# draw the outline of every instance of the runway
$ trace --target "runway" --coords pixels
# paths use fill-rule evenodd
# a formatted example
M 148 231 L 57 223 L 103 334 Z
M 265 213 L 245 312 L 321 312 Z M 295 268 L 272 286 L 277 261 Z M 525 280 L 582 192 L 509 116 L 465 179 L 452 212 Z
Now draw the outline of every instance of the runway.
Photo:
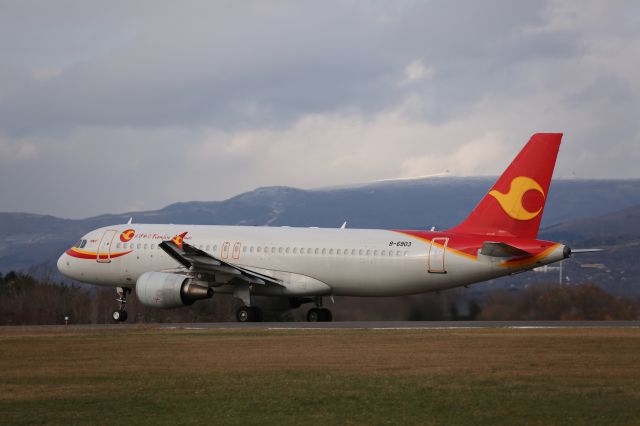
M 356 321 L 354 322 L 275 322 L 253 323 L 210 323 L 154 324 L 161 328 L 190 329 L 241 329 L 245 328 L 272 329 L 281 329 L 285 330 L 296 329 L 359 329 L 382 330 L 405 329 L 449 329 L 472 328 L 575 328 L 611 327 L 640 328 L 640 321 L 445 321 L 441 322 L 421 321 Z
M 518 329 L 586 328 L 640 328 L 640 321 L 432 321 L 353 321 L 349 322 L 262 322 L 247 323 L 227 322 L 201 323 L 140 323 L 86 324 L 15 326 L 1 326 L 0 329 L 8 330 L 17 328 L 40 329 L 104 329 L 169 329 L 178 330 L 239 329 L 287 330 L 386 330 L 453 329 L 497 329 L 501 328 Z
M 179 330 L 237 330 L 248 329 L 271 330 L 387 330 L 452 329 L 547 329 L 570 328 L 640 328 L 640 321 L 432 321 L 352 321 L 350 322 L 259 322 L 249 323 L 227 322 L 199 323 L 135 323 L 93 324 L 43 325 L 0 326 L 0 330 L 33 329 L 48 330 L 77 329 L 81 330 L 100 329 L 156 329 Z

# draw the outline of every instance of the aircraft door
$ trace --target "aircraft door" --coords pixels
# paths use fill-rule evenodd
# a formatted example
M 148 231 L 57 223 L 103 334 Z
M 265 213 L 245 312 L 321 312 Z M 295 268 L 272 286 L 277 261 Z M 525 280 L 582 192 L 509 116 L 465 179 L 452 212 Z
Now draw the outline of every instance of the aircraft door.
M 108 230 L 104 232 L 104 233 L 99 243 L 98 247 L 96 261 L 102 263 L 110 263 L 110 254 L 112 242 L 116 234 L 116 230 Z
M 230 243 L 231 242 L 224 242 L 224 244 L 222 246 L 221 258 L 223 259 L 227 259 L 229 255 Z
M 236 260 L 238 260 L 240 256 L 241 247 L 241 243 L 240 242 L 236 242 L 234 245 L 232 254 L 232 258 Z
M 445 257 L 446 253 L 446 249 L 448 242 L 449 238 L 437 237 L 439 238 L 433 238 L 429 249 L 428 260 L 428 273 L 446 273 Z

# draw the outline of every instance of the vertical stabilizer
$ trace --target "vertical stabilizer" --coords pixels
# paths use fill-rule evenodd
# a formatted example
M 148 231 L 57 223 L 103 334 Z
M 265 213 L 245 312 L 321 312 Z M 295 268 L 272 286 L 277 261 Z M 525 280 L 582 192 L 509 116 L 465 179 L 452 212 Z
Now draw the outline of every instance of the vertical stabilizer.
M 562 136 L 562 133 L 535 133 L 490 190 L 466 219 L 451 231 L 464 234 L 511 236 L 525 238 L 536 238 L 540 224 Z

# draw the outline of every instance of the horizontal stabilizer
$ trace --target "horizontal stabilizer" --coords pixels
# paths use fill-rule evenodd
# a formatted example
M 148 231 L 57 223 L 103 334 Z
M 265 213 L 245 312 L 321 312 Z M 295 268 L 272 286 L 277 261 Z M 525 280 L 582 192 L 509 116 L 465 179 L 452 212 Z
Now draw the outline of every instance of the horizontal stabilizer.
M 528 256 L 532 254 L 532 253 L 526 251 L 518 248 L 514 246 L 501 242 L 484 242 L 480 252 L 480 254 L 487 256 L 496 257 L 515 257 Z

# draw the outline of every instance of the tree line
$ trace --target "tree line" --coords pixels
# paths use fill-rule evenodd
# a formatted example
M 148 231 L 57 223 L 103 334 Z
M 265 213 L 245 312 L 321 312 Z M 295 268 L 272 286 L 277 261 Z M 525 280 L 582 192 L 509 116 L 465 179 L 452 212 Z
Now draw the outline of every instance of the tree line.
M 470 299 L 466 292 L 458 290 L 401 298 L 388 298 L 383 300 L 350 298 L 339 298 L 334 306 L 334 318 L 343 320 L 492 320 L 640 320 L 640 298 L 614 296 L 594 284 L 570 285 L 533 285 L 520 291 L 492 291 L 485 294 L 481 300 Z M 111 314 L 118 306 L 114 289 L 102 287 L 56 282 L 46 279 L 37 279 L 25 273 L 10 272 L 5 275 L 0 274 L 0 325 L 65 324 L 65 317 L 70 324 L 89 324 L 112 323 Z M 189 307 L 167 310 L 146 307 L 138 302 L 136 296 L 131 294 L 127 306 L 130 322 L 144 323 L 161 322 L 207 322 L 234 321 L 239 302 L 229 296 L 216 295 L 210 300 L 200 301 Z M 303 320 L 306 309 L 296 310 L 289 318 Z

